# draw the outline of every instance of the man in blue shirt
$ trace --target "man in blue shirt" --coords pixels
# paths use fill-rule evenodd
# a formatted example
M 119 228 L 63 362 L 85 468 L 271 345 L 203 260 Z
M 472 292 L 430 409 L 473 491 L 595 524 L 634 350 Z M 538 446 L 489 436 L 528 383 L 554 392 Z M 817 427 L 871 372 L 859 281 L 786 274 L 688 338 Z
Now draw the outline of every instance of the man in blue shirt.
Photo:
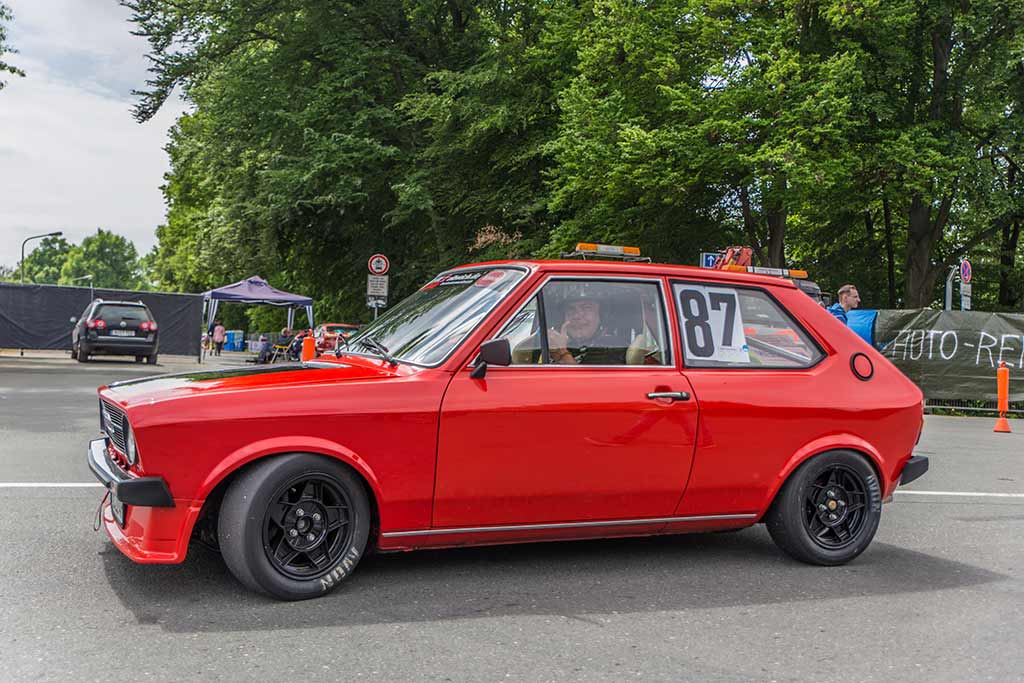
M 839 288 L 838 293 L 838 301 L 830 306 L 827 310 L 844 324 L 848 324 L 847 313 L 851 310 L 857 308 L 860 302 L 859 294 L 856 287 L 851 284 L 846 284 Z

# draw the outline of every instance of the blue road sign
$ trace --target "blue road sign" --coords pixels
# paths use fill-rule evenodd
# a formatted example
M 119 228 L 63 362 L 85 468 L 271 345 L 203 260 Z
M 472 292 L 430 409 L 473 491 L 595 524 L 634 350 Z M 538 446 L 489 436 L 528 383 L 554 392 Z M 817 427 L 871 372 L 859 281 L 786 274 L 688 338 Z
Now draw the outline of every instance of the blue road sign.
M 713 268 L 717 259 L 721 254 L 718 252 L 702 252 L 700 266 L 703 268 Z

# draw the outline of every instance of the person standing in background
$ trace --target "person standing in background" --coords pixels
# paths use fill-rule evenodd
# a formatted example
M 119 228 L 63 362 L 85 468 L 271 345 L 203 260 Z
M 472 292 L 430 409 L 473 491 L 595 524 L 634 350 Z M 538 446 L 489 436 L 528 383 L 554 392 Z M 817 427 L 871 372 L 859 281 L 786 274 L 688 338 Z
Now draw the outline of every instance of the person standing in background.
M 212 337 L 215 349 L 215 355 L 220 356 L 225 342 L 226 330 L 218 319 L 214 324 L 213 335 Z
M 860 302 L 860 298 L 857 288 L 851 284 L 846 284 L 838 289 L 838 301 L 830 306 L 827 310 L 844 324 L 848 325 L 847 312 L 858 307 Z

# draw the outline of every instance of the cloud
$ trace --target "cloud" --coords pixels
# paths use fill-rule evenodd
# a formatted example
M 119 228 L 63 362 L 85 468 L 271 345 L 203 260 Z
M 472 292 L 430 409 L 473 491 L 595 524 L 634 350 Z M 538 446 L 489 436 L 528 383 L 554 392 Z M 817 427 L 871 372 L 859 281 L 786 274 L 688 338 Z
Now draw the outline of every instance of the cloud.
M 15 14 L 8 41 L 21 53 L 9 59 L 28 73 L 27 78 L 10 78 L 0 97 L 0 264 L 14 265 L 20 257 L 20 242 L 29 235 L 60 229 L 75 243 L 102 226 L 132 239 L 143 254 L 156 242 L 154 228 L 165 220 L 165 208 L 160 186 L 169 167 L 164 147 L 168 129 L 186 108 L 181 101 L 170 101 L 155 119 L 140 125 L 132 118 L 130 89 L 144 85 L 146 41 L 130 34 L 129 12 L 115 4 L 88 0 L 5 0 Z

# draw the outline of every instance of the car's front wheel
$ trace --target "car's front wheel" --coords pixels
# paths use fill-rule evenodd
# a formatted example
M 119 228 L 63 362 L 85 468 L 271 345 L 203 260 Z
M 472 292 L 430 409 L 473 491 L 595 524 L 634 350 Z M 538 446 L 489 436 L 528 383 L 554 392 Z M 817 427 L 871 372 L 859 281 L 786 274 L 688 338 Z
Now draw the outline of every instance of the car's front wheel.
M 239 581 L 251 589 L 284 600 L 301 600 L 320 596 L 334 589 L 355 567 L 365 551 L 370 529 L 370 507 L 366 491 L 360 480 L 345 465 L 324 456 L 308 454 L 287 454 L 256 463 L 242 472 L 229 488 L 220 507 L 218 523 L 218 540 L 226 564 Z
M 877 531 L 881 512 L 881 488 L 873 468 L 862 455 L 852 451 L 838 450 L 820 454 L 803 463 L 786 481 L 765 517 L 766 526 L 775 543 L 789 555 L 803 562 L 821 565 L 839 565 L 850 561 L 866 549 Z

